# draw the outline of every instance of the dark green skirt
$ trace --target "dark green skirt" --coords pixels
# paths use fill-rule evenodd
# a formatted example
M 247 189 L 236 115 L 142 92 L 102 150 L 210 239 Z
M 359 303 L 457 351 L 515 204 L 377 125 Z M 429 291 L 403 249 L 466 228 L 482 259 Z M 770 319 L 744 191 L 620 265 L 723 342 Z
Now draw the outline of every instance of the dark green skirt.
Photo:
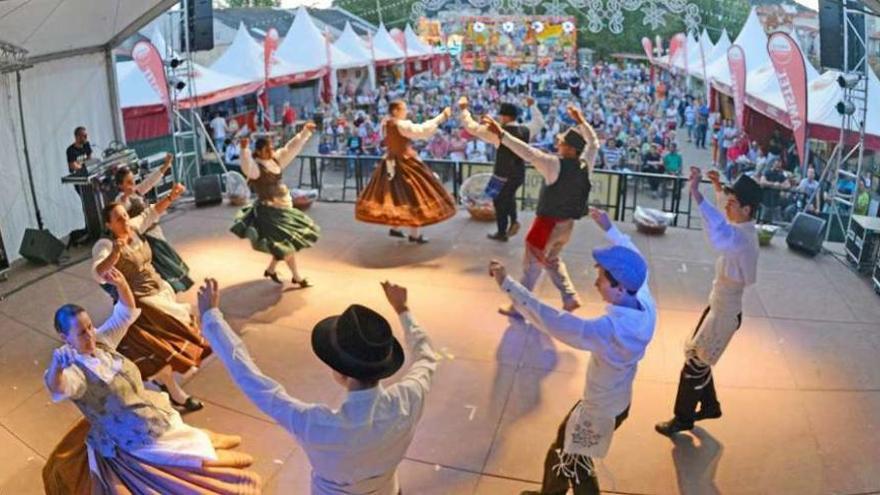
M 175 292 L 184 292 L 190 288 L 195 283 L 188 277 L 189 268 L 170 244 L 162 239 L 156 238 L 147 234 L 145 237 L 152 251 L 152 264 L 161 277 L 172 286 Z
M 240 210 L 230 230 L 238 237 L 249 239 L 253 248 L 258 251 L 268 253 L 278 260 L 282 260 L 292 253 L 311 246 L 319 237 L 320 229 L 311 218 L 301 211 L 295 208 L 277 208 L 256 203 Z

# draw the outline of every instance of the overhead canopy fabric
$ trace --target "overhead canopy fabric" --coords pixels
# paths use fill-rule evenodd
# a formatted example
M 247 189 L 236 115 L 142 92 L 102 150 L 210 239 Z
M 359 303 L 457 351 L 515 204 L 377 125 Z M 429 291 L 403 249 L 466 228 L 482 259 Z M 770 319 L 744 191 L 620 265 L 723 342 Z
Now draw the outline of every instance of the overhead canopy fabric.
M 372 39 L 372 47 L 375 63 L 379 66 L 391 65 L 401 63 L 405 60 L 405 55 L 403 51 L 393 39 L 383 23 L 380 25 Z
M 335 48 L 347 54 L 352 60 L 360 66 L 366 66 L 372 64 L 372 57 L 369 50 L 365 45 L 363 40 L 356 34 L 350 23 L 346 22 L 345 26 L 340 36 L 333 44 Z
M 404 38 L 406 46 L 406 55 L 412 59 L 429 59 L 434 56 L 434 52 L 433 48 L 424 42 L 413 30 L 409 24 L 407 24 L 404 31 Z
M 363 65 L 328 42 L 324 34 L 317 28 L 304 6 L 300 7 L 290 28 L 276 51 L 276 57 L 282 60 L 301 67 L 307 71 L 320 71 L 330 67 L 337 69 L 341 69 L 357 67 Z
M 58 0 L 54 1 L 7 0 L 0 2 L 0 39 L 28 50 L 31 58 L 48 56 L 56 53 L 92 48 L 98 51 L 121 33 L 128 31 L 144 17 L 153 17 L 175 4 L 177 0 Z
M 240 24 L 235 37 L 226 51 L 209 67 L 214 71 L 246 81 L 263 83 L 265 79 L 264 60 L 264 47 L 251 36 L 244 24 Z M 277 51 L 272 60 L 270 70 L 270 85 L 279 84 L 286 84 L 313 79 L 324 74 L 324 67 L 311 70 L 294 62 L 277 57 Z

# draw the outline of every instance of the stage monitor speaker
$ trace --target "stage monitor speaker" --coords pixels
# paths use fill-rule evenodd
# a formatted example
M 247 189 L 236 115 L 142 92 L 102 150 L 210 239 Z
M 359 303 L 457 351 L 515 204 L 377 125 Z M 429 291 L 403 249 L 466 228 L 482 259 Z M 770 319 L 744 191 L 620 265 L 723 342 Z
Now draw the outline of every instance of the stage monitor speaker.
M 32 262 L 42 264 L 57 263 L 65 248 L 65 244 L 54 236 L 48 230 L 26 229 L 19 252 L 23 257 Z
M 222 191 L 221 176 L 216 174 L 199 177 L 194 181 L 194 194 L 196 206 L 205 206 L 218 204 L 222 202 L 223 198 Z
M 807 253 L 813 255 L 818 254 L 821 250 L 825 232 L 826 220 L 801 212 L 796 215 L 786 238 L 786 242 L 789 248 Z
M 213 16 L 213 4 L 212 0 L 186 0 L 186 11 L 182 21 L 189 37 L 190 51 L 205 51 L 214 49 Z M 180 41 L 181 47 L 181 51 L 186 51 L 186 40 L 182 35 Z
M 859 61 L 864 55 L 864 43 L 857 41 L 857 35 L 865 41 L 865 14 L 854 12 L 850 14 L 850 20 L 853 25 L 849 27 L 850 32 L 848 52 L 849 52 L 849 67 L 845 67 L 844 54 L 844 46 L 845 26 L 843 14 L 843 2 L 846 1 L 849 8 L 864 9 L 863 4 L 859 0 L 819 0 L 820 59 L 820 64 L 823 68 L 840 70 L 846 72 L 856 69 Z

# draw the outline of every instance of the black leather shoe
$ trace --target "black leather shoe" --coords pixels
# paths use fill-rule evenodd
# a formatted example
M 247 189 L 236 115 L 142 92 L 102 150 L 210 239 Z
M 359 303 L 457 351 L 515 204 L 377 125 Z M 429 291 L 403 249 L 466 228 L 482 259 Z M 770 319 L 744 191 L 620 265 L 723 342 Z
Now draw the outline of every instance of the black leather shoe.
M 429 240 L 422 235 L 417 236 L 419 237 L 408 236 L 408 238 L 409 242 L 414 243 L 421 244 L 425 244 L 429 242 Z
M 161 391 L 167 394 L 172 405 L 178 408 L 180 408 L 187 412 L 192 412 L 200 410 L 204 408 L 204 404 L 199 400 L 190 395 L 183 403 L 181 403 L 176 401 L 169 392 L 166 386 L 157 382 L 153 381 L 153 384 L 157 386 Z
M 311 286 L 310 282 L 305 278 L 299 279 L 301 280 L 292 279 L 292 284 L 293 284 L 301 288 L 306 288 L 311 287 Z
M 507 242 L 509 237 L 505 234 L 501 233 L 495 233 L 493 234 L 487 234 L 487 238 L 493 240 L 501 242 Z
M 509 227 L 507 233 L 507 237 L 512 237 L 516 235 L 519 231 L 521 226 L 518 222 L 513 222 Z
M 716 405 L 709 407 L 701 407 L 700 411 L 695 414 L 694 420 L 698 421 L 710 419 L 717 419 L 721 417 L 722 413 L 720 405 Z
M 278 278 L 277 273 L 266 270 L 263 275 L 265 278 L 269 278 L 270 279 L 274 282 L 278 284 L 283 284 L 282 280 Z
M 394 229 L 390 229 L 389 232 L 389 236 L 399 238 L 404 238 L 406 237 L 402 230 Z
M 659 433 L 666 436 L 671 436 L 682 431 L 693 430 L 693 424 L 687 424 L 677 418 L 674 418 L 670 420 L 658 423 L 655 426 L 655 430 Z

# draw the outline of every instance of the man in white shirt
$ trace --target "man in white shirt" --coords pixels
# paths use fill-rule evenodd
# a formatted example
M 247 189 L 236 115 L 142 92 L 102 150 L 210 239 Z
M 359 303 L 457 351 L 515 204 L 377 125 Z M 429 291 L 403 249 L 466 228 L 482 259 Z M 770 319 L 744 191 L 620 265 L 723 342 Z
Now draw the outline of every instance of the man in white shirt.
M 599 318 L 584 319 L 542 303 L 532 292 L 506 275 L 505 267 L 497 260 L 490 263 L 490 273 L 509 296 L 515 306 L 538 330 L 575 348 L 591 352 L 583 399 L 577 402 L 560 426 L 556 437 L 545 457 L 543 482 L 540 492 L 523 492 L 523 494 L 566 494 L 571 487 L 575 495 L 600 494 L 592 459 L 606 457 L 614 431 L 627 418 L 632 398 L 632 385 L 638 366 L 653 335 L 656 321 L 656 306 L 649 289 L 647 263 L 631 240 L 613 225 L 606 212 L 591 207 L 590 215 L 613 245 L 594 249 L 592 254 L 598 271 L 595 287 L 607 305 L 605 314 Z
M 536 215 L 526 239 L 526 249 L 521 285 L 532 291 L 545 270 L 561 294 L 564 310 L 573 311 L 582 306 L 560 254 L 571 238 L 575 219 L 580 219 L 587 211 L 591 186 L 590 177 L 599 146 L 598 138 L 580 110 L 570 105 L 567 112 L 578 125 L 557 136 L 558 155 L 549 154 L 531 146 L 513 136 L 494 120 L 487 116 L 482 118 L 489 131 L 499 137 L 499 143 L 524 160 L 531 163 L 544 179 L 538 201 Z M 516 318 L 522 317 L 512 305 L 498 309 L 501 314 Z
M 759 249 L 754 217 L 761 200 L 762 192 L 758 182 L 743 174 L 732 186 L 722 186 L 718 172 L 713 170 L 707 174 L 713 185 L 718 205 L 724 204 L 725 214 L 721 213 L 704 198 L 699 189 L 702 176 L 699 168 L 691 167 L 690 192 L 698 205 L 711 247 L 720 253 L 715 268 L 715 277 L 707 306 L 685 348 L 686 361 L 681 373 L 674 409 L 674 417 L 655 426 L 656 432 L 666 435 L 692 429 L 695 421 L 720 418 L 722 414 L 715 390 L 711 367 L 717 363 L 733 335 L 741 324 L 743 290 L 756 282 Z
M 226 138 L 228 129 L 228 125 L 224 117 L 222 117 L 218 112 L 209 124 L 212 129 L 215 145 L 219 151 L 223 151 L 222 147 Z
M 438 359 L 425 332 L 415 323 L 407 305 L 407 289 L 387 282 L 382 285 L 389 303 L 399 316 L 410 351 L 412 363 L 408 372 L 393 385 L 385 388 L 378 382 L 391 376 L 403 366 L 404 350 L 392 333 L 391 325 L 377 312 L 359 305 L 352 305 L 341 314 L 323 319 L 312 329 L 312 347 L 317 357 L 333 370 L 334 380 L 349 392 L 338 410 L 325 405 L 308 403 L 288 395 L 283 386 L 263 374 L 252 360 L 244 344 L 228 325 L 219 309 L 219 289 L 216 281 L 209 279 L 200 290 L 198 298 L 203 332 L 235 382 L 254 404 L 288 431 L 306 452 L 312 466 L 311 493 L 315 495 L 397 495 L 401 492 L 396 470 L 412 440 L 430 388 Z

